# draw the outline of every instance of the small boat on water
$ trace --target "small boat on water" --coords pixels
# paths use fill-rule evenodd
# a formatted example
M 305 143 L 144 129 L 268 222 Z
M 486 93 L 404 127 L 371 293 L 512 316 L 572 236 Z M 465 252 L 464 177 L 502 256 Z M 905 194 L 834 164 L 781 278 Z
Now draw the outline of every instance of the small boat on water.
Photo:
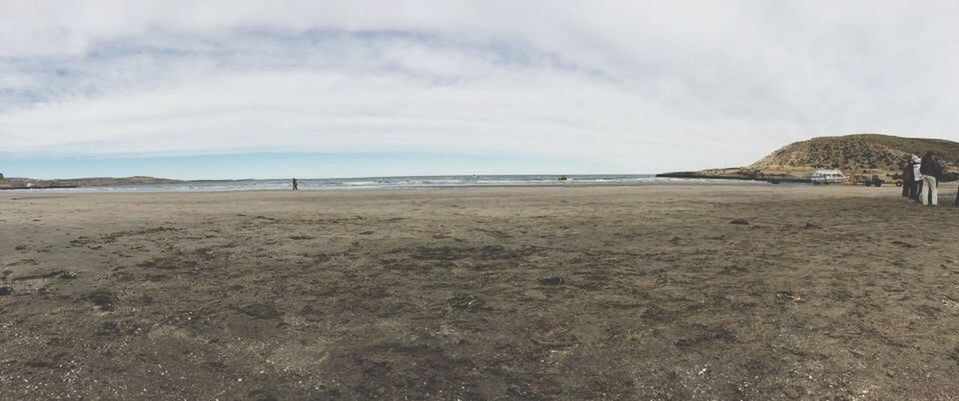
M 819 169 L 810 174 L 809 181 L 816 185 L 824 184 L 839 183 L 844 182 L 850 178 L 846 176 L 839 170 L 827 170 Z

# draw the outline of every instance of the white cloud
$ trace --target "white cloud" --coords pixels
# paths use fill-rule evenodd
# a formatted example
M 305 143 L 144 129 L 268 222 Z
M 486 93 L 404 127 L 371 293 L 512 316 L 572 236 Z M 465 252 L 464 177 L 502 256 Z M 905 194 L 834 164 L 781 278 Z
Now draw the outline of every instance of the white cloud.
M 524 154 L 561 158 L 633 171 L 656 171 L 748 163 L 786 142 L 818 135 L 883 131 L 901 135 L 957 138 L 957 103 L 950 89 L 957 86 L 959 28 L 950 19 L 959 9 L 953 2 L 847 2 L 689 1 L 685 2 L 577 1 L 288 1 L 13 1 L 0 3 L 0 150 L 7 153 L 124 154 L 295 150 L 312 151 L 400 150 Z

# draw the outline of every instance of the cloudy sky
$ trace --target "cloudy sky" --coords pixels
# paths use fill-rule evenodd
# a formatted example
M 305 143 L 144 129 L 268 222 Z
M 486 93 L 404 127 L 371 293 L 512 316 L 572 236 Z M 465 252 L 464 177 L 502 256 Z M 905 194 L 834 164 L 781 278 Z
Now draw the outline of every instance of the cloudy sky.
M 504 173 L 641 173 L 748 164 L 785 144 L 815 136 L 868 132 L 959 140 L 959 23 L 959 1 L 750 1 L 378 0 L 256 1 L 0 0 L 0 170 L 9 176 L 58 177 L 141 174 L 181 178 L 370 176 L 375 175 Z

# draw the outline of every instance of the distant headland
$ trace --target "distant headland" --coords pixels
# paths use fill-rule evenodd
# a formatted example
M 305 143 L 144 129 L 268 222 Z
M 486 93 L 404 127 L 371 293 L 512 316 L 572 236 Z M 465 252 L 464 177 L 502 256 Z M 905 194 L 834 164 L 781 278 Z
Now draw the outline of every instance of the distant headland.
M 709 169 L 700 171 L 664 173 L 656 176 L 679 178 L 705 178 L 780 181 L 805 181 L 810 173 L 818 169 L 840 169 L 857 183 L 874 175 L 890 179 L 897 178 L 901 170 L 900 163 L 907 154 L 921 155 L 932 150 L 946 169 L 946 181 L 959 179 L 959 143 L 941 139 L 908 138 L 877 134 L 858 134 L 845 136 L 821 137 L 793 143 L 779 149 L 753 164 L 743 167 Z
M 179 180 L 140 176 L 115 178 L 111 177 L 80 178 L 76 179 L 63 179 L 45 180 L 25 178 L 4 178 L 0 174 L 0 190 L 9 189 L 39 189 L 70 188 L 100 186 L 105 186 L 128 185 L 159 184 L 183 182 Z

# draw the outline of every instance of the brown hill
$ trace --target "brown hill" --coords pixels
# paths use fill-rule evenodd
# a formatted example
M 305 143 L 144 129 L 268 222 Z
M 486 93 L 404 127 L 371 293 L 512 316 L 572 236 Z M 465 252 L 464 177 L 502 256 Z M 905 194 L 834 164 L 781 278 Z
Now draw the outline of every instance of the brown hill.
M 819 168 L 841 169 L 848 174 L 856 175 L 865 174 L 875 174 L 886 175 L 900 171 L 899 163 L 908 154 L 921 155 L 930 150 L 937 154 L 941 162 L 952 172 L 959 163 L 959 143 L 945 140 L 932 139 L 905 138 L 876 134 L 864 134 L 835 137 L 820 137 L 787 145 L 746 168 L 768 174 L 778 172 L 786 173 L 795 172 L 802 172 Z
M 773 178 L 800 179 L 806 177 L 815 169 L 840 169 L 847 175 L 856 179 L 878 175 L 890 179 L 901 171 L 899 164 L 908 154 L 922 155 L 928 151 L 933 151 L 947 171 L 947 178 L 954 179 L 959 171 L 959 142 L 939 139 L 907 138 L 876 134 L 858 134 L 854 135 L 827 137 L 819 137 L 804 141 L 796 142 L 779 149 L 753 164 L 743 168 L 714 169 L 697 172 L 664 174 L 663 176 L 673 176 L 751 179 L 760 178 Z

